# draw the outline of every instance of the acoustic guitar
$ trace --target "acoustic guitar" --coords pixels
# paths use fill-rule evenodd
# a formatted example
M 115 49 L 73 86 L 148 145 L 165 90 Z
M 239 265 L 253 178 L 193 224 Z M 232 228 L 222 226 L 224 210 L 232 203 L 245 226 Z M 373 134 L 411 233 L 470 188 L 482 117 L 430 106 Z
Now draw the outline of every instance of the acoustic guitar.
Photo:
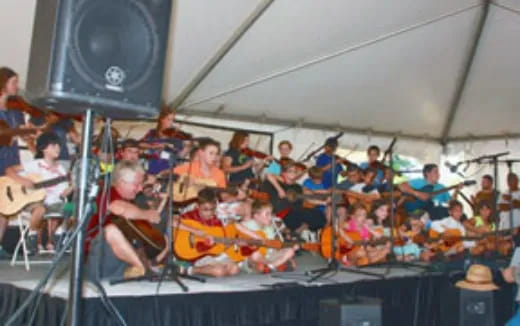
M 191 261 L 208 255 L 215 256 L 225 253 L 235 262 L 239 262 L 245 259 L 256 250 L 260 250 L 261 254 L 265 255 L 267 248 L 271 248 L 278 249 L 292 246 L 296 243 L 290 242 L 284 242 L 266 239 L 264 234 L 260 231 L 256 232 L 264 239 L 261 240 L 248 238 L 240 233 L 232 223 L 224 227 L 216 226 L 206 226 L 194 220 L 182 220 L 181 224 L 197 230 L 203 231 L 207 236 L 212 236 L 213 244 L 209 246 L 205 237 L 198 236 L 189 231 L 178 228 L 175 232 L 174 242 L 173 246 L 176 256 L 181 259 Z M 312 250 L 318 250 L 320 244 L 313 244 L 305 243 L 301 245 L 303 249 Z M 250 247 L 243 251 L 242 247 Z M 249 250 L 254 247 L 254 250 Z
M 137 240 L 141 242 L 144 246 L 150 248 L 154 250 L 158 253 L 162 251 L 166 246 L 166 240 L 163 234 L 158 230 L 149 222 L 145 220 L 131 220 L 121 217 L 116 216 L 112 216 L 111 222 L 116 225 L 122 232 L 126 238 L 130 241 Z
M 425 193 L 429 196 L 428 200 L 424 201 L 408 193 L 407 196 L 412 199 L 404 203 L 405 208 L 408 212 L 412 212 L 416 210 L 422 210 L 429 211 L 433 209 L 434 205 L 433 201 L 433 197 L 439 194 L 444 193 L 456 188 L 460 185 L 467 186 L 475 185 L 477 182 L 474 180 L 468 180 L 453 186 L 447 187 L 437 190 L 433 190 L 434 185 L 427 185 L 417 191 Z
M 196 201 L 199 191 L 203 189 L 208 187 L 218 189 L 216 183 L 213 179 L 205 178 L 199 178 L 191 176 L 185 175 L 181 175 L 173 184 L 172 191 L 174 203 L 177 205 L 184 206 Z
M 14 215 L 23 209 L 26 205 L 44 200 L 46 196 L 46 191 L 44 188 L 59 184 L 68 181 L 69 177 L 67 176 L 62 176 L 48 180 L 42 181 L 40 176 L 36 174 L 30 174 L 24 177 L 27 178 L 34 182 L 34 187 L 30 189 L 22 185 L 11 178 L 6 176 L 0 177 L 0 214 L 8 216 Z

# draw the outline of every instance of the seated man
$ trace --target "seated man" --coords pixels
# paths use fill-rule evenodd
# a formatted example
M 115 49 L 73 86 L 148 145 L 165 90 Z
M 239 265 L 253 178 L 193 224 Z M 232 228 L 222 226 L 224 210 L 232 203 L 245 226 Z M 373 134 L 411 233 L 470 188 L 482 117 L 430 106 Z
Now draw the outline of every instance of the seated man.
M 130 220 L 143 220 L 157 224 L 160 220 L 160 216 L 156 209 L 141 209 L 132 203 L 137 193 L 141 191 L 144 174 L 144 169 L 136 162 L 121 161 L 115 166 L 112 176 L 112 184 L 107 196 L 100 193 L 96 201 L 97 211 L 91 218 L 87 230 L 85 249 L 87 260 L 87 268 L 89 277 L 104 279 L 111 278 L 131 278 L 145 275 L 148 260 L 140 254 L 125 235 L 122 230 L 113 223 L 115 217 L 124 218 Z M 99 266 L 99 276 L 97 271 Z

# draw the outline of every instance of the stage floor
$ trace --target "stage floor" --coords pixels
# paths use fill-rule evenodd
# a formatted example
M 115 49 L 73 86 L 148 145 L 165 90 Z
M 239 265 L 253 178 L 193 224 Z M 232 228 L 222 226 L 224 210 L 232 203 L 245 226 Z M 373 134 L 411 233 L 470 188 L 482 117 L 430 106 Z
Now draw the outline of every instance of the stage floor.
M 244 272 L 237 276 L 219 279 L 207 278 L 206 283 L 184 280 L 190 291 L 185 294 L 175 282 L 163 282 L 157 294 L 157 283 L 145 281 L 111 285 L 106 281 L 102 284 L 110 299 L 129 325 L 244 326 L 314 326 L 319 324 L 320 301 L 325 299 L 363 296 L 380 299 L 382 303 L 382 317 L 384 325 L 426 325 L 439 326 L 457 324 L 449 318 L 458 317 L 448 309 L 457 305 L 457 296 L 446 295 L 445 289 L 457 290 L 453 286 L 454 282 L 464 276 L 459 266 L 446 273 L 432 272 L 424 273 L 424 269 L 393 267 L 389 270 L 384 266 L 365 268 L 361 270 L 377 273 L 380 277 L 348 272 L 332 273 L 311 284 L 305 272 L 326 266 L 324 259 L 307 253 L 297 258 L 298 270 L 294 272 L 263 275 Z M 0 262 L 0 325 L 5 324 L 6 320 L 14 313 L 49 268 L 49 264 L 35 263 L 27 273 L 22 264 L 10 267 L 8 262 Z M 31 307 L 24 312 L 20 325 L 61 325 L 66 312 L 69 286 L 68 259 L 60 264 L 57 275 L 46 289 L 37 309 Z M 83 307 L 83 326 L 117 325 L 93 284 L 85 281 Z M 512 286 L 502 284 L 500 290 L 495 292 L 495 312 L 497 325 L 502 325 L 512 316 L 514 307 L 514 291 Z M 33 322 L 29 321 L 36 310 Z
M 243 272 L 236 276 L 223 278 L 213 278 L 207 277 L 205 283 L 182 279 L 189 288 L 189 293 L 215 293 L 266 290 L 276 283 L 297 282 L 303 286 L 319 286 L 325 284 L 349 283 L 364 280 L 410 276 L 418 275 L 422 270 L 416 268 L 408 269 L 393 267 L 387 272 L 387 267 L 377 267 L 363 268 L 362 270 L 382 275 L 379 277 L 349 272 L 341 272 L 334 274 L 329 274 L 312 283 L 307 282 L 312 277 L 305 275 L 305 272 L 326 266 L 326 261 L 319 256 L 315 256 L 308 253 L 296 257 L 298 269 L 293 272 L 266 274 L 249 273 Z M 21 262 L 11 267 L 7 261 L 0 262 L 0 283 L 7 283 L 22 289 L 32 290 L 50 267 L 50 263 L 44 263 L 42 257 L 37 257 L 31 266 L 31 270 L 27 272 Z M 101 283 L 110 297 L 121 296 L 145 296 L 156 295 L 157 283 L 148 281 L 130 282 L 121 284 L 111 285 L 106 281 Z M 46 293 L 58 298 L 67 298 L 69 287 L 69 270 L 68 265 L 70 257 L 60 264 L 57 275 L 46 289 Z M 158 294 L 167 295 L 184 293 L 176 283 L 169 281 L 162 283 Z M 88 298 L 99 297 L 98 291 L 89 282 L 85 282 L 84 291 L 84 296 Z

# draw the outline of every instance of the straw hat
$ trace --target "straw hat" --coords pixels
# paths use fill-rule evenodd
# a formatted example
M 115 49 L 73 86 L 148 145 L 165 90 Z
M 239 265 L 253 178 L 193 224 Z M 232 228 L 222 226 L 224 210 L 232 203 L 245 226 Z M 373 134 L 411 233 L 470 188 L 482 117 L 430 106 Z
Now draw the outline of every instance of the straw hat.
M 457 282 L 456 286 L 460 288 L 472 290 L 477 291 L 490 291 L 497 290 L 499 287 L 494 284 L 493 281 L 492 273 L 489 267 L 479 264 L 472 264 L 466 273 L 465 279 Z

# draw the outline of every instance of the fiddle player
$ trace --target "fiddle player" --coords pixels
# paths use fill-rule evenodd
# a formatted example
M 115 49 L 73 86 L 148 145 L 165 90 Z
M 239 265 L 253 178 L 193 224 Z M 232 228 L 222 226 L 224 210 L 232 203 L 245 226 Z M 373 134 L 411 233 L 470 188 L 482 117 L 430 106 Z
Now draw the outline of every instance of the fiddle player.
M 382 183 L 384 176 L 384 172 L 382 168 L 382 163 L 378 159 L 380 155 L 380 148 L 376 145 L 370 145 L 367 150 L 367 155 L 368 161 L 360 163 L 359 165 L 362 170 L 367 170 L 365 169 L 371 168 L 376 169 L 377 174 L 374 181 L 376 186 L 380 185 Z
M 327 189 L 331 188 L 333 183 L 337 183 L 338 175 L 343 171 L 343 167 L 340 159 L 336 158 L 335 153 L 338 146 L 338 139 L 331 137 L 326 140 L 324 149 L 323 153 L 318 156 L 316 160 L 316 165 L 322 169 L 323 173 L 323 184 L 326 190 Z M 332 159 L 336 159 L 336 163 L 334 172 L 332 170 Z
M 11 110 L 7 108 L 7 101 L 10 96 L 16 96 L 18 92 L 18 73 L 7 67 L 0 67 L 0 120 L 6 123 L 11 128 L 19 128 L 24 126 L 25 122 L 23 113 L 19 111 Z M 4 176 L 6 173 L 6 169 L 12 166 L 16 166 L 20 165 L 20 157 L 18 143 L 15 138 L 10 145 L 0 146 L 0 176 Z M 8 223 L 8 219 L 4 216 L 0 215 L 0 259 L 7 259 L 9 256 L 2 247 L 1 245 Z M 28 179 L 20 177 L 17 181 L 26 187 L 31 188 L 34 184 Z
M 265 166 L 265 162 L 272 159 L 272 156 L 267 156 L 256 164 L 253 157 L 246 155 L 250 140 L 249 133 L 242 131 L 236 131 L 233 135 L 231 141 L 230 140 L 228 150 L 224 153 L 222 161 L 222 169 L 228 176 L 229 183 L 233 185 L 242 185 L 246 180 L 255 179 L 255 173 L 259 173 Z

